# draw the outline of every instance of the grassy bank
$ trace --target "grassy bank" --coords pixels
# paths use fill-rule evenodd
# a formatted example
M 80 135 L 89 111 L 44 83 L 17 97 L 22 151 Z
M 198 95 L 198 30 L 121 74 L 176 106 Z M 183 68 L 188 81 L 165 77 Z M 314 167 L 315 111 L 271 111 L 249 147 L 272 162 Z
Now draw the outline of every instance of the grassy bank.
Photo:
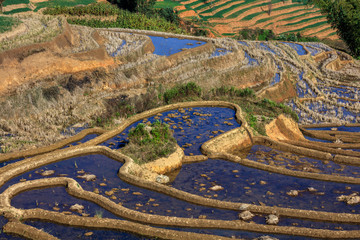
M 283 104 L 274 102 L 268 99 L 260 99 L 256 97 L 253 90 L 247 88 L 243 89 L 237 89 L 233 87 L 225 87 L 215 88 L 209 91 L 204 91 L 199 86 L 192 82 L 189 83 L 175 86 L 175 87 L 168 89 L 164 89 L 160 86 L 153 88 L 149 88 L 147 93 L 133 98 L 120 98 L 108 99 L 106 113 L 102 116 L 94 117 L 93 126 L 110 127 L 112 126 L 113 119 L 121 117 L 126 118 L 138 113 L 154 108 L 165 105 L 178 102 L 215 100 L 232 102 L 239 105 L 245 114 L 246 119 L 250 126 L 258 133 L 262 135 L 266 135 L 264 126 L 281 114 L 284 114 L 292 118 L 297 122 L 298 118 L 297 114 L 289 107 Z
M 0 33 L 5 33 L 3 32 L 9 31 L 18 25 L 20 22 L 19 20 L 11 17 L 0 16 Z
M 157 159 L 162 157 L 166 157 L 175 151 L 176 147 L 176 140 L 173 136 L 170 128 L 167 124 L 157 121 L 149 125 L 141 123 L 136 126 L 137 127 L 131 129 L 128 135 L 129 139 L 129 143 L 123 148 L 121 150 L 123 153 L 131 157 L 137 164 L 142 164 L 153 161 Z
M 65 15 L 67 18 L 69 23 L 99 28 L 125 28 L 145 30 L 150 30 L 175 33 L 179 34 L 183 34 L 186 32 L 176 24 L 161 17 L 156 15 L 150 16 L 140 13 L 130 12 L 126 10 L 120 9 L 113 5 L 106 3 L 98 3 L 96 4 L 91 4 L 86 6 L 70 7 L 58 6 L 53 8 L 49 8 L 44 11 L 44 14 L 53 15 Z M 113 20 L 101 20 L 97 17 L 108 17 L 110 16 L 114 16 Z

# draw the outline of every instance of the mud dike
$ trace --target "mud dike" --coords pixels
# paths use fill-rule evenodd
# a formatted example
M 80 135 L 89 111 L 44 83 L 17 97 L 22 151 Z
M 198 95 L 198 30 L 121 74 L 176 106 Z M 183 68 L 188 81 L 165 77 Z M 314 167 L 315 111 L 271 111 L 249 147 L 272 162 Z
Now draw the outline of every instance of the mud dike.
M 75 235 L 81 238 L 155 237 L 167 239 L 264 239 L 264 235 L 280 239 L 313 238 L 336 239 L 359 238 L 359 174 L 359 83 L 358 64 L 345 54 L 318 43 L 239 42 L 229 39 L 200 38 L 151 32 L 120 29 L 92 29 L 65 25 L 61 37 L 68 39 L 66 49 L 57 55 L 70 56 L 86 66 L 107 60 L 106 70 L 99 68 L 89 74 L 82 72 L 49 80 L 45 75 L 21 87 L 30 92 L 19 98 L 14 97 L 6 99 L 2 109 L 1 132 L 9 141 L 35 138 L 39 141 L 59 139 L 57 126 L 68 126 L 75 122 L 89 123 L 91 117 L 102 112 L 109 100 L 116 99 L 131 91 L 138 91 L 161 84 L 167 88 L 192 80 L 205 89 L 222 86 L 249 87 L 255 89 L 258 97 L 266 97 L 276 101 L 287 101 L 299 115 L 302 133 L 310 140 L 294 137 L 285 124 L 276 122 L 280 139 L 258 136 L 246 123 L 239 106 L 224 102 L 193 102 L 170 105 L 143 112 L 121 122 L 115 130 L 87 129 L 74 136 L 49 146 L 0 155 L 0 223 L 4 226 L 0 237 L 11 238 L 13 234 L 32 239 L 73 239 Z M 141 122 L 155 121 L 157 119 L 167 122 L 171 127 L 178 142 L 185 154 L 181 168 L 167 174 L 171 182 L 164 184 L 146 180 L 132 168 L 134 161 L 121 153 L 121 149 L 127 142 L 127 134 L 130 128 Z M 16 49 L 2 55 L 19 60 L 20 50 Z M 49 89 L 49 82 L 56 94 L 56 98 L 42 98 Z M 39 54 L 29 46 L 27 58 Z
M 86 130 L 70 139 L 50 147 L 36 150 L 1 155 L 1 163 L 10 163 L 0 168 L 1 174 L 2 192 L 0 196 L 0 214 L 8 220 L 3 229 L 4 233 L 13 234 L 32 239 L 61 239 L 61 231 L 55 227 L 51 230 L 35 228 L 36 222 L 41 221 L 68 226 L 76 229 L 80 227 L 84 238 L 88 235 L 97 234 L 98 229 L 109 231 L 123 231 L 150 237 L 169 239 L 193 238 L 198 239 L 229 239 L 234 236 L 239 239 L 243 236 L 270 235 L 275 236 L 284 235 L 331 239 L 360 238 L 360 231 L 356 230 L 360 220 L 356 203 L 349 204 L 350 198 L 358 196 L 357 190 L 360 180 L 356 177 L 339 176 L 323 173 L 315 173 L 304 170 L 296 171 L 272 164 L 267 165 L 258 161 L 239 156 L 236 152 L 258 145 L 268 146 L 274 149 L 322 160 L 324 165 L 326 161 L 340 162 L 345 166 L 356 165 L 360 157 L 341 151 L 332 155 L 329 146 L 321 146 L 321 150 L 311 148 L 306 141 L 283 143 L 264 137 L 254 137 L 242 115 L 241 110 L 237 105 L 224 102 L 191 102 L 171 105 L 151 110 L 131 117 L 113 131 Z M 134 163 L 132 159 L 122 154 L 112 143 L 116 143 L 116 136 L 122 136 L 128 127 L 140 121 L 152 121 L 161 116 L 183 119 L 184 116 L 195 116 L 192 121 L 197 122 L 196 117 L 204 119 L 213 117 L 203 109 L 222 108 L 233 113 L 229 115 L 217 114 L 215 117 L 229 120 L 223 126 L 236 127 L 212 138 L 200 146 L 204 155 L 201 163 L 199 157 L 188 153 L 185 146 L 186 159 L 198 158 L 194 163 L 183 165 L 182 169 L 217 160 L 217 165 L 210 166 L 214 174 L 202 173 L 197 179 L 213 178 L 217 184 L 210 187 L 204 183 L 198 184 L 205 189 L 194 189 L 183 190 L 177 179 L 169 185 L 147 181 L 130 173 L 129 166 Z M 218 171 L 229 168 L 221 162 L 231 164 L 232 175 L 249 168 L 253 171 L 271 172 L 280 176 L 294 176 L 299 182 L 309 179 L 320 182 L 324 189 L 317 189 L 311 185 L 304 189 L 281 190 L 286 197 L 298 203 L 303 201 L 301 195 L 309 195 L 316 199 L 324 196 L 332 203 L 322 203 L 325 210 L 311 210 L 311 204 L 303 209 L 267 205 L 265 199 L 258 198 L 259 204 L 246 201 L 235 201 L 236 195 L 224 181 Z M 121 165 L 119 170 L 108 164 L 101 166 L 123 181 L 131 189 L 121 189 L 122 183 L 113 183 L 111 177 L 104 174 L 80 169 L 83 165 L 81 158 L 86 158 L 86 165 L 96 164 L 97 155 Z M 255 192 L 260 189 L 280 202 L 284 196 L 277 196 L 272 185 L 272 179 L 259 174 L 254 183 L 247 183 L 247 192 L 251 189 Z M 184 217 L 184 212 L 195 211 L 197 205 L 215 211 L 217 215 L 193 213 L 192 217 Z M 62 169 L 61 163 L 77 158 L 71 171 L 78 175 L 77 179 Z M 66 198 L 74 201 L 65 211 L 66 206 L 56 193 L 60 187 L 66 189 Z M 87 134 L 100 134 L 99 136 L 80 144 L 61 149 L 70 143 L 79 141 Z M 165 204 L 173 198 L 179 199 L 183 211 L 171 211 L 171 206 Z M 338 199 L 346 202 L 340 202 L 335 199 L 329 200 L 327 195 L 333 183 L 338 189 Z M 167 214 L 156 214 L 152 209 L 145 209 L 146 204 L 166 209 Z M 36 200 L 36 206 L 23 209 L 16 206 Z M 40 191 L 55 188 L 52 196 L 41 197 Z M 94 208 L 98 208 L 112 216 L 107 217 L 94 213 Z M 253 216 L 248 220 L 238 215 L 248 210 Z M 263 223 L 265 218 L 279 218 L 279 223 Z M 128 205 L 125 195 L 120 197 L 120 192 L 127 192 L 133 206 Z M 244 173 L 239 177 L 237 189 L 243 184 Z M 94 179 L 78 180 L 92 174 L 101 182 Z M 308 221 L 315 225 L 321 223 L 324 228 L 310 227 Z M 221 126 L 212 128 L 211 135 L 220 130 Z M 22 195 L 30 193 L 29 197 L 19 203 Z M 229 118 L 236 119 L 240 126 L 230 122 Z M 221 232 L 221 237 L 212 232 L 211 228 Z M 208 232 L 204 229 L 209 229 L 209 234 L 199 233 L 195 229 Z M 38 191 L 35 198 L 30 197 L 32 191 Z M 182 124 L 177 123 L 170 125 L 175 129 Z M 346 189 L 353 194 L 339 194 Z M 144 195 L 150 195 L 155 197 L 142 199 Z M 184 173 L 180 173 L 176 178 L 182 178 Z M 107 185 L 113 188 L 107 192 Z M 93 204 L 90 209 L 86 203 Z M 207 170 L 203 167 L 199 172 Z M 297 224 L 289 223 L 294 220 Z M 183 182 L 186 186 L 190 182 Z M 187 231 L 190 226 L 193 230 Z

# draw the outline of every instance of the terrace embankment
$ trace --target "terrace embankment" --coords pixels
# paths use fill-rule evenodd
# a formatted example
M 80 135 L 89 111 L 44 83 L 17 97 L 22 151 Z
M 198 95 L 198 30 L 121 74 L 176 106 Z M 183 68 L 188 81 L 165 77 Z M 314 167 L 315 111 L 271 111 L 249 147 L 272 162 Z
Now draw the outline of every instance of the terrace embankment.
M 57 239 L 51 234 L 28 225 L 27 220 L 38 219 L 48 222 L 69 225 L 73 227 L 81 227 L 107 229 L 127 231 L 153 237 L 177 239 L 189 238 L 204 239 L 231 239 L 212 235 L 207 235 L 175 230 L 162 229 L 146 225 L 150 223 L 157 226 L 167 226 L 181 228 L 193 227 L 200 228 L 214 228 L 226 230 L 233 230 L 252 231 L 270 234 L 283 234 L 307 237 L 317 237 L 329 239 L 357 238 L 360 234 L 358 230 L 337 230 L 319 229 L 297 226 L 277 226 L 240 220 L 227 220 L 186 217 L 171 216 L 142 212 L 117 203 L 113 199 L 98 193 L 87 190 L 85 182 L 79 182 L 69 177 L 52 177 L 48 178 L 25 181 L 8 186 L 0 195 L 0 214 L 8 219 L 8 223 L 4 227 L 4 231 L 32 239 Z M 113 130 L 109 131 L 94 139 L 83 144 L 65 149 L 61 149 L 45 154 L 22 160 L 0 168 L 2 184 L 6 183 L 16 175 L 24 174 L 28 176 L 29 170 L 34 170 L 45 166 L 51 163 L 59 163 L 64 160 L 85 154 L 102 154 L 116 161 L 125 163 L 119 169 L 118 176 L 126 182 L 182 200 L 200 205 L 227 210 L 246 210 L 262 215 L 276 213 L 284 219 L 288 217 L 316 221 L 330 221 L 338 223 L 359 223 L 358 214 L 295 209 L 288 207 L 271 206 L 263 204 L 251 204 L 208 198 L 144 179 L 132 174 L 131 169 L 132 159 L 116 150 L 103 146 L 96 145 L 123 132 L 127 127 L 140 120 L 165 111 L 183 108 L 192 108 L 202 106 L 226 107 L 235 110 L 235 116 L 237 121 L 242 123 L 241 127 L 220 135 L 205 143 L 201 149 L 209 156 L 223 158 L 231 162 L 238 163 L 243 165 L 292 176 L 330 181 L 337 181 L 345 183 L 360 184 L 357 178 L 344 177 L 290 170 L 270 165 L 261 164 L 248 159 L 243 159 L 232 154 L 233 147 L 247 147 L 253 144 L 271 144 L 274 148 L 286 146 L 284 144 L 262 137 L 253 137 L 248 129 L 248 125 L 239 106 L 231 103 L 223 102 L 188 102 L 165 106 L 133 116 Z M 29 209 L 16 208 L 11 201 L 18 194 L 38 188 L 51 187 L 56 186 L 65 187 L 68 194 L 75 197 L 79 200 L 85 200 L 91 202 L 121 218 L 126 218 L 126 221 L 112 218 L 100 218 L 89 216 L 79 216 L 75 214 L 37 208 Z M 265 182 L 261 188 L 267 188 Z M 114 172 L 118 169 L 110 169 Z
M 84 29 L 77 31 L 79 29 L 70 27 L 66 21 L 62 20 L 62 32 L 49 41 L 22 46 L 4 51 L 0 53 L 0 58 L 1 68 L 0 66 L 1 83 L 0 92 L 5 93 L 12 92 L 21 84 L 39 80 L 52 78 L 58 75 L 70 74 L 74 74 L 86 71 L 93 71 L 100 68 L 107 68 L 113 66 L 115 62 L 112 58 L 107 55 L 104 45 L 104 41 L 97 32 L 89 29 Z M 73 51 L 73 49 L 80 46 L 80 39 L 86 35 L 93 39 L 92 48 L 86 51 L 78 52 Z M 79 34 L 83 34 L 80 38 Z
M 317 54 L 312 55 L 306 50 L 307 46 L 298 44 L 291 46 L 277 42 L 238 42 L 232 39 L 214 39 L 138 30 L 120 29 L 94 29 L 78 26 L 70 26 L 61 19 L 48 17 L 47 21 L 57 26 L 56 31 L 51 31 L 43 26 L 39 20 L 27 25 L 33 26 L 34 32 L 45 32 L 43 38 L 39 38 L 40 43 L 34 43 L 32 32 L 27 33 L 27 39 L 21 44 L 17 37 L 6 40 L 2 54 L 4 61 L 0 68 L 4 73 L 3 90 L 10 93 L 2 98 L 0 128 L 2 148 L 6 152 L 25 147 L 45 145 L 65 138 L 63 132 L 73 135 L 67 128 L 76 123 L 80 126 L 93 123 L 122 109 L 130 115 L 163 104 L 161 97 L 164 90 L 183 83 L 194 82 L 200 86 L 205 93 L 217 88 L 226 87 L 244 88 L 248 87 L 256 90 L 259 97 L 264 97 L 280 102 L 297 96 L 299 77 L 305 75 L 299 86 L 308 91 L 306 85 L 317 95 L 307 93 L 298 101 L 293 102 L 304 108 L 308 101 L 323 98 L 316 86 L 316 79 L 323 80 L 330 77 L 337 80 L 348 79 L 357 79 L 356 62 L 352 62 L 350 57 L 317 43 L 311 47 Z M 122 122 L 126 115 L 117 115 L 116 122 Z M 300 53 L 293 50 L 293 46 L 304 50 Z M 179 44 L 183 44 L 181 48 L 176 49 Z

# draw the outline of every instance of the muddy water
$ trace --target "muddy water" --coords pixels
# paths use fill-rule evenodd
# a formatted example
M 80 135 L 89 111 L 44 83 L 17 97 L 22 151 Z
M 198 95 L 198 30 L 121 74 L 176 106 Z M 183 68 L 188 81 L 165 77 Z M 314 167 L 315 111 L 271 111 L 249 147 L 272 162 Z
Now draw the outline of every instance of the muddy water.
M 299 44 L 288 42 L 282 42 L 282 43 L 287 45 L 294 49 L 295 51 L 296 49 L 297 54 L 300 55 L 306 55 L 307 53 L 303 46 Z
M 127 142 L 127 135 L 130 129 L 137 126 L 140 123 L 153 122 L 157 120 L 165 122 L 170 125 L 179 146 L 183 147 L 186 155 L 192 154 L 195 155 L 201 154 L 200 147 L 203 143 L 212 138 L 221 134 L 222 133 L 241 126 L 236 120 L 234 110 L 228 108 L 212 107 L 200 107 L 196 108 L 187 108 L 180 110 L 182 111 L 175 110 L 164 112 L 158 115 L 140 121 L 135 123 L 130 126 L 117 136 L 100 145 L 108 146 L 112 149 L 118 149 L 124 146 Z
M 300 171 L 313 173 L 326 174 L 340 176 L 356 177 L 360 177 L 360 167 L 355 166 L 351 166 L 340 164 L 335 163 L 331 161 L 325 161 L 314 159 L 299 155 L 270 148 L 270 147 L 259 145 L 253 145 L 249 153 L 246 158 L 268 165 L 276 166 L 296 171 Z
M 157 238 L 149 238 L 134 234 L 126 232 L 118 231 L 104 230 L 94 229 L 80 228 L 61 225 L 51 223 L 36 221 L 26 221 L 25 223 L 29 225 L 45 231 L 58 238 L 63 240 L 86 239 L 110 239 L 133 240 L 138 240 L 140 239 L 144 240 L 153 239 Z M 87 234 L 92 234 L 89 236 L 85 235 Z
M 268 172 L 247 167 L 234 163 L 222 160 L 210 159 L 204 162 L 190 164 L 183 166 L 175 181 L 171 183 L 173 187 L 191 193 L 210 198 L 228 201 L 258 204 L 264 204 L 268 206 L 272 206 L 287 207 L 291 208 L 335 212 L 360 213 L 360 205 L 351 206 L 336 200 L 336 197 L 342 194 L 348 195 L 354 192 L 360 192 L 360 187 L 356 185 L 336 183 L 299 178 Z M 286 193 L 291 190 L 299 190 L 300 194 L 296 197 L 290 197 Z M 215 185 L 220 185 L 225 189 L 218 191 L 211 191 L 210 188 Z M 307 189 L 311 187 L 317 190 L 312 192 Z
M 356 185 L 334 183 L 291 177 L 250 168 L 222 160 L 210 159 L 204 162 L 184 165 L 171 185 L 176 188 L 195 194 L 220 200 L 305 209 L 338 212 L 359 213 L 359 206 L 349 206 L 342 202 L 336 201 L 336 197 L 342 194 L 348 195 L 360 190 Z M 40 174 L 46 170 L 54 170 L 55 174 L 48 177 L 65 176 L 76 179 L 85 190 L 98 192 L 105 197 L 128 208 L 141 212 L 166 216 L 175 216 L 193 218 L 205 217 L 209 219 L 238 220 L 238 212 L 204 207 L 189 203 L 155 192 L 128 184 L 118 178 L 117 171 L 123 164 L 102 155 L 89 155 L 69 159 L 54 163 L 13 178 L 0 188 L 1 192 L 9 186 L 18 182 L 22 179 L 30 180 L 44 177 Z M 129 127 L 121 134 L 102 144 L 116 150 L 127 143 L 127 134 L 129 130 L 140 122 L 152 122 L 158 120 L 167 122 L 173 130 L 176 139 L 187 155 L 201 154 L 200 147 L 202 143 L 222 133 L 241 125 L 235 121 L 235 112 L 227 108 L 207 108 L 191 108 L 169 111 L 138 122 Z M 84 212 L 74 214 L 80 215 L 84 213 L 100 217 L 119 218 L 93 203 L 74 198 L 68 195 L 63 187 L 55 187 L 24 192 L 14 197 L 12 204 L 19 208 L 40 208 L 59 211 L 69 211 L 70 206 L 76 203 L 84 205 Z M 80 239 L 85 238 L 84 234 L 91 231 L 94 238 L 103 239 L 119 236 L 123 239 L 145 239 L 140 236 L 122 232 L 83 229 L 33 221 L 28 221 L 27 224 L 41 228 L 50 233 L 63 239 L 70 239 L 75 236 Z M 285 155 L 280 151 L 254 146 L 246 156 L 255 160 L 265 160 L 258 157 L 265 152 L 271 160 L 281 156 L 285 165 L 303 166 L 297 161 L 327 173 L 330 171 L 320 161 L 293 155 Z M 332 229 L 356 229 L 356 226 L 344 224 L 321 223 L 294 219 L 281 218 L 279 225 Z M 196 229 L 190 231 L 227 236 L 235 236 L 249 239 L 267 234 L 262 234 L 239 231 Z M 88 182 L 77 177 L 87 173 L 96 175 L 96 180 Z M 265 216 L 257 215 L 252 221 L 261 224 L 265 224 Z M 290 197 L 285 193 L 291 190 L 299 190 L 300 194 L 296 197 Z M 216 192 L 208 189 L 215 185 L 221 185 L 224 189 Z M 301 238 L 274 235 L 280 239 L 305 239 Z M 341 173 L 350 175 L 355 169 L 345 169 Z M 89 135 L 80 142 L 86 141 L 94 137 Z M 314 192 L 309 191 L 308 186 L 318 190 Z M 333 170 L 342 166 L 330 165 Z M 105 193 L 111 191 L 115 192 L 109 196 Z M 177 229 L 183 231 L 188 229 Z

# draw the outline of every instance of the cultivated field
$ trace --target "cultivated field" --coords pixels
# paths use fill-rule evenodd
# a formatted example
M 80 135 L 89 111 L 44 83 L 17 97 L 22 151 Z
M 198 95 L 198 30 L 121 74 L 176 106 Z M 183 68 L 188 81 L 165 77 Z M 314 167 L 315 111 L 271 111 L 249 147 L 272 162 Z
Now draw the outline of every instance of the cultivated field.
M 41 9 L 48 7 L 61 6 L 67 6 L 86 5 L 97 2 L 95 1 L 97 0 L 50 0 L 52 1 L 44 0 L 5 0 L 3 3 L 3 13 L 6 14 L 12 14 L 33 11 L 37 12 Z
M 320 9 L 315 6 L 306 5 L 300 1 L 272 0 L 270 5 L 268 0 L 188 0 L 177 2 L 182 5 L 176 6 L 179 11 L 181 16 L 185 18 L 197 18 L 205 23 L 208 23 L 213 34 L 218 35 L 230 36 L 236 33 L 239 29 L 246 28 L 256 28 L 269 29 L 273 30 L 275 34 L 288 33 L 295 33 L 300 32 L 306 36 L 316 36 L 320 38 L 338 39 L 335 29 L 334 31 L 327 22 L 326 17 L 321 14 Z M 169 6 L 173 6 L 174 2 L 170 0 L 166 0 L 158 3 L 158 5 L 165 6 L 168 1 Z

